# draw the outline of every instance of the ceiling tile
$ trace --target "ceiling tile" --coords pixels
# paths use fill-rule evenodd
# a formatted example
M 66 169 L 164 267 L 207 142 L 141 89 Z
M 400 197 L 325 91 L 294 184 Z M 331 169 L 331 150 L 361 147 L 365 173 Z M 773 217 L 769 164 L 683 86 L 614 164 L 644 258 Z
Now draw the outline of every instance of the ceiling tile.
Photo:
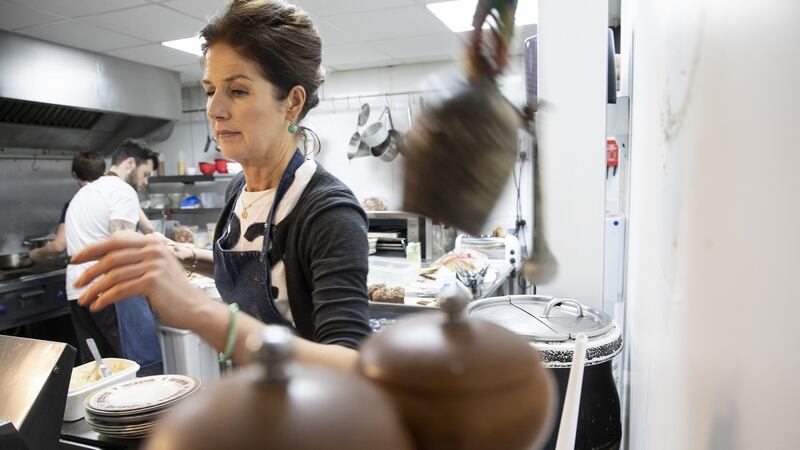
M 378 63 L 387 62 L 387 64 L 394 62 L 393 58 L 365 43 L 353 43 L 324 47 L 323 52 L 323 65 L 339 68 L 339 66 L 357 63 Z
M 361 40 L 366 41 L 425 35 L 437 34 L 449 32 L 448 28 L 423 6 L 413 6 L 411 7 L 333 16 L 326 18 L 327 22 Z
M 353 36 L 346 32 L 341 30 L 322 19 L 315 19 L 314 23 L 320 34 L 322 42 L 323 48 L 329 45 L 337 45 L 347 43 L 355 42 L 356 40 Z
M 146 0 L 70 0 L 66 1 L 48 0 L 15 0 L 23 3 L 27 6 L 42 11 L 71 18 L 88 15 L 123 9 L 139 5 L 147 4 Z
M 226 2 L 222 0 L 168 0 L 161 4 L 167 7 L 179 11 L 205 22 L 215 15 L 220 10 L 225 7 Z
M 122 58 L 155 66 L 164 67 L 170 67 L 187 64 L 198 63 L 198 57 L 190 54 L 179 51 L 157 44 L 146 45 L 109 51 L 103 53 Z
M 328 16 L 378 10 L 413 5 L 416 3 L 412 0 L 371 0 L 367 1 L 361 0 L 298 0 L 297 3 L 304 9 L 316 17 L 324 17 Z
M 145 44 L 145 41 L 89 25 L 78 20 L 72 20 L 27 28 L 18 32 L 30 36 L 68 46 L 98 52 Z
M 356 62 L 348 64 L 342 64 L 335 67 L 335 71 L 343 71 L 363 69 L 380 67 L 395 66 L 401 64 L 398 60 L 387 60 L 386 61 L 372 62 Z
M 125 10 L 86 17 L 84 20 L 100 27 L 119 32 L 155 43 L 165 41 L 189 37 L 197 34 L 204 25 L 204 22 L 159 5 L 152 4 Z
M 396 59 L 441 57 L 441 59 L 453 59 L 460 53 L 463 41 L 459 36 L 453 33 L 443 33 L 443 34 L 405 38 L 369 42 L 377 49 Z
M 64 19 L 63 17 L 35 10 L 25 6 L 5 0 L 0 0 L 0 28 L 8 30 L 15 30 L 27 27 L 60 21 Z

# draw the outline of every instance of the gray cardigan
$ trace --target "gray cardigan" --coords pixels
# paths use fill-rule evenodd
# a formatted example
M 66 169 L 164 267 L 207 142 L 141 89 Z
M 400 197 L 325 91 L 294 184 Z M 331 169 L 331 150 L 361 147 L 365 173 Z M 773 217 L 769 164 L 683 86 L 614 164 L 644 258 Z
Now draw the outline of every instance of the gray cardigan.
M 367 216 L 348 187 L 318 164 L 317 168 L 293 210 L 274 228 L 270 254 L 277 251 L 277 257 L 282 256 L 285 266 L 289 303 L 297 334 L 305 339 L 324 344 L 337 344 L 356 349 L 370 333 L 368 301 L 366 283 L 368 265 Z M 215 230 L 215 242 L 220 238 L 238 194 L 244 185 L 244 174 L 237 174 L 226 188 L 226 203 Z

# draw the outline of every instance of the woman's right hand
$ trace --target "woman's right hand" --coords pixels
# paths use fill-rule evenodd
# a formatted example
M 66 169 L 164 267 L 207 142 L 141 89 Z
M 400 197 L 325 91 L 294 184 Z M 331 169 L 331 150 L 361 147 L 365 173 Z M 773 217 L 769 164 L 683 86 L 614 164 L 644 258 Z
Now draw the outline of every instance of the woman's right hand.
M 162 241 L 174 254 L 184 267 L 187 265 L 186 261 L 191 261 L 196 254 L 196 250 L 194 245 L 189 243 L 180 243 L 170 239 L 160 233 L 155 232 L 150 235 Z
M 160 318 L 171 325 L 181 328 L 187 328 L 189 324 L 185 323 L 190 311 L 204 296 L 201 291 L 191 286 L 173 250 L 162 236 L 154 235 L 143 236 L 133 232 L 123 231 L 113 234 L 107 241 L 89 246 L 73 256 L 71 262 L 77 264 L 97 260 L 98 262 L 85 270 L 75 283 L 75 287 L 90 286 L 78 300 L 78 304 L 95 311 L 122 300 L 136 296 L 146 297 Z

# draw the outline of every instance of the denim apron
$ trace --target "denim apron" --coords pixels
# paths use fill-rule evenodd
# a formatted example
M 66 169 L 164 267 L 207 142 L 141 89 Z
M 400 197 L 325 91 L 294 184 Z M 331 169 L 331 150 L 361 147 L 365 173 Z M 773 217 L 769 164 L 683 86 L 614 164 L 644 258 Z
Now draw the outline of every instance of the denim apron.
M 138 375 L 142 376 L 162 373 L 162 354 L 156 328 L 153 314 L 146 299 L 142 297 L 133 297 L 115 304 L 116 316 L 121 348 L 123 358 L 135 361 L 141 366 Z
M 273 202 L 265 222 L 262 251 L 237 251 L 231 250 L 236 244 L 235 239 L 240 238 L 244 235 L 240 222 L 234 211 L 241 192 L 233 198 L 227 222 L 222 235 L 214 244 L 214 276 L 217 289 L 226 303 L 237 303 L 241 310 L 268 324 L 276 324 L 292 327 L 291 323 L 282 316 L 275 305 L 271 276 L 271 268 L 280 261 L 281 255 L 270 253 L 271 239 L 274 231 L 273 224 L 278 205 L 293 181 L 297 170 L 306 160 L 297 149 L 278 185 Z

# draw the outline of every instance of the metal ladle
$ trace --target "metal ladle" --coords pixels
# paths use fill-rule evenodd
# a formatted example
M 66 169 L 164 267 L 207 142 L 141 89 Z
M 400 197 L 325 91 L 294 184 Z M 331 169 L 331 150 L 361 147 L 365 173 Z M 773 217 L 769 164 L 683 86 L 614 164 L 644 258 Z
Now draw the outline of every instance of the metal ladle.
M 523 272 L 526 279 L 531 283 L 535 285 L 545 284 L 553 279 L 558 271 L 558 262 L 554 256 L 550 251 L 545 239 L 544 227 L 542 217 L 542 202 L 540 174 L 540 164 L 538 144 L 538 140 L 534 130 L 530 129 L 533 140 L 532 162 L 534 167 L 534 202 L 533 247 L 531 256 L 524 264 Z
M 370 148 L 362 140 L 362 134 L 357 130 L 365 125 L 368 119 L 370 112 L 369 104 L 365 103 L 361 105 L 358 117 L 356 130 L 351 137 L 348 146 L 349 150 L 347 154 L 348 160 L 359 157 L 368 156 L 370 155 Z

